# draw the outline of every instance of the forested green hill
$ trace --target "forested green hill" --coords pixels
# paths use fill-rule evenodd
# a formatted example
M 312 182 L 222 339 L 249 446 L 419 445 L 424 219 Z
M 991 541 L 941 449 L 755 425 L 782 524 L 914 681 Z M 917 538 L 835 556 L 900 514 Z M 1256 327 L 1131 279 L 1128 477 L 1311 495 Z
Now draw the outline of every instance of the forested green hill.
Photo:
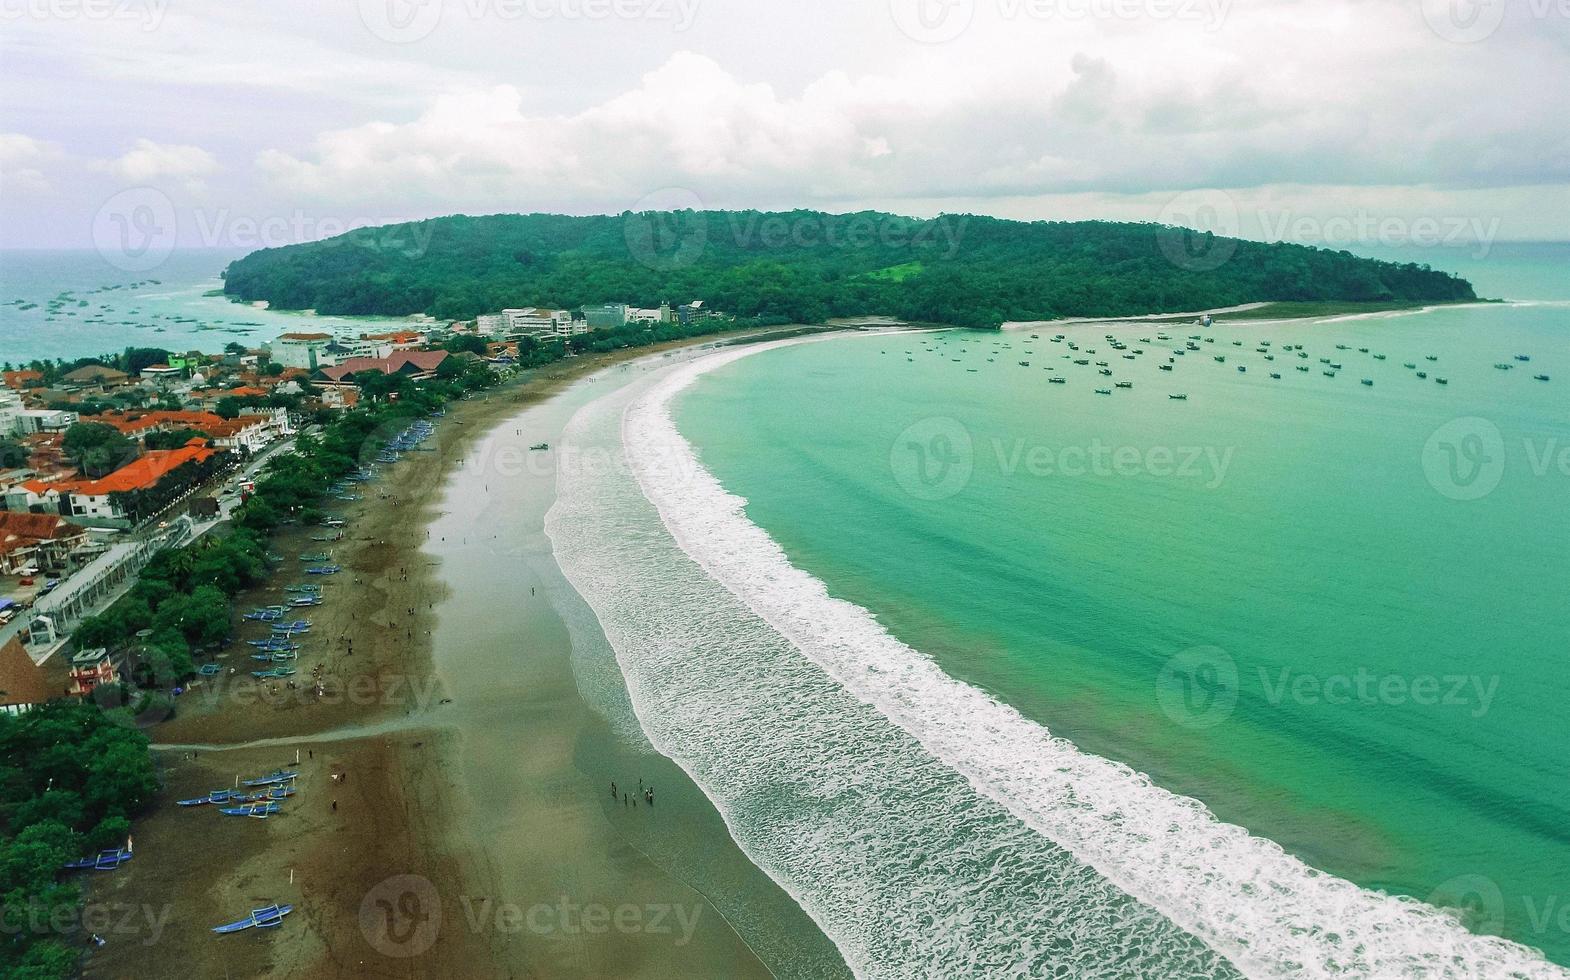
M 1020 222 L 966 214 L 922 220 L 875 212 L 832 215 L 820 212 L 686 211 L 579 217 L 543 214 L 448 217 L 357 231 L 319 242 L 257 251 L 230 265 L 224 291 L 239 300 L 267 300 L 274 309 L 314 309 L 321 313 L 402 315 L 421 312 L 456 320 L 519 305 L 566 308 L 617 301 L 645 307 L 703 299 L 709 307 L 745 316 L 773 315 L 804 322 L 861 314 L 888 314 L 911 320 L 974 326 L 1067 316 L 1117 316 L 1214 308 L 1254 301 L 1448 301 L 1476 299 L 1469 282 L 1422 266 L 1368 260 L 1343 251 L 1215 237 L 1160 225 L 1104 222 Z

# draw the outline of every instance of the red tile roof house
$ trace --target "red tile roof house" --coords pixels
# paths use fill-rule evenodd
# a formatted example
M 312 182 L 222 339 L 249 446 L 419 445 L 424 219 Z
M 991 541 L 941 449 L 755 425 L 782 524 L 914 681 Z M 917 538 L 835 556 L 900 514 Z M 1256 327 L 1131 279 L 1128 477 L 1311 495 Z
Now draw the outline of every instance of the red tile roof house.
M 20 390 L 28 386 L 29 382 L 42 382 L 43 376 L 40 372 L 29 370 L 17 370 L 3 372 L 3 380 L 6 387 L 16 390 Z
M 45 668 L 35 665 L 18 637 L 14 636 L 0 647 L 0 712 L 17 715 L 62 694 L 61 686 L 52 683 Z
M 437 369 L 450 355 L 446 350 L 432 351 L 399 351 L 386 358 L 351 358 L 339 364 L 319 369 L 313 377 L 313 382 L 319 386 L 354 386 L 353 375 L 367 371 L 379 371 L 384 374 L 403 374 L 414 380 L 423 380 L 433 377 Z
M 0 574 L 19 574 L 23 568 L 31 567 L 48 571 L 62 571 L 70 567 L 72 556 L 90 543 L 86 529 L 70 523 L 55 515 L 2 511 L 0 515 Z

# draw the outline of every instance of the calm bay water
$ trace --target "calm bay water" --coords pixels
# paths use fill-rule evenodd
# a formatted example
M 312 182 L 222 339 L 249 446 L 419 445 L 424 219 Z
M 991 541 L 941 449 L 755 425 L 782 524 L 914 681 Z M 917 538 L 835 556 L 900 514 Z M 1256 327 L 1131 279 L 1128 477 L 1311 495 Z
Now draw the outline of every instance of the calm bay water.
M 287 331 L 351 332 L 406 324 L 404 319 L 314 316 L 270 311 L 231 302 L 221 295 L 208 295 L 222 288 L 221 270 L 244 252 L 220 250 L 184 250 L 171 252 L 159 265 L 146 271 L 128 272 L 109 263 L 95 251 L 0 251 L 0 362 L 24 363 L 36 359 L 73 358 L 118 352 L 129 346 L 159 347 L 181 353 L 193 349 L 215 354 L 234 341 L 252 347 Z
M 839 339 L 767 350 L 701 376 L 676 403 L 675 421 L 702 463 L 795 564 L 939 666 L 1092 754 L 1123 762 L 1320 869 L 1368 888 L 1461 908 L 1474 931 L 1506 936 L 1570 964 L 1564 873 L 1570 866 L 1570 770 L 1564 758 L 1563 706 L 1570 695 L 1569 513 L 1570 303 L 1538 302 L 1320 322 L 1189 325 L 1084 324 L 991 336 L 953 332 Z M 1478 292 L 1527 300 L 1564 299 L 1570 251 L 1560 245 L 1494 261 Z M 1193 333 L 1208 339 L 1162 372 L 1157 367 Z M 1107 361 L 1110 378 L 1071 361 Z M 1113 351 L 1104 334 L 1114 333 L 1131 351 Z M 1083 350 L 1049 342 L 1059 331 Z

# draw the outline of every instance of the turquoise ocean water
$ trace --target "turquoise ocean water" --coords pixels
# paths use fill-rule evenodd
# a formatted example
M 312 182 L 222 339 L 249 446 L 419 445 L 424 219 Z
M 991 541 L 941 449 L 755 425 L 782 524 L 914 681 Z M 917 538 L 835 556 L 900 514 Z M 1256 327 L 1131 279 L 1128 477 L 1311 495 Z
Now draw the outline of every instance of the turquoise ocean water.
M 724 509 L 684 517 L 693 477 L 663 499 L 647 477 L 641 482 L 689 555 L 850 688 L 981 788 L 1039 765 L 1027 728 L 971 770 L 966 753 L 1006 728 L 1000 720 L 949 744 L 914 723 L 913 701 L 887 701 L 855 668 L 878 672 L 883 641 L 898 641 L 967 694 L 976 691 L 1095 758 L 1118 762 L 1252 834 L 1249 882 L 1217 905 L 1194 861 L 1163 874 L 1167 884 L 1194 870 L 1194 881 L 1168 894 L 1089 835 L 1054 833 L 1043 806 L 1044 834 L 1253 974 L 1281 973 L 1282 961 L 1253 957 L 1272 932 L 1238 924 L 1292 907 L 1305 888 L 1265 872 L 1274 846 L 1335 881 L 1451 909 L 1477 935 L 1502 936 L 1570 965 L 1570 919 L 1563 887 L 1570 864 L 1570 766 L 1565 759 L 1565 705 L 1570 698 L 1570 506 L 1570 247 L 1497 245 L 1491 256 L 1442 263 L 1472 277 L 1480 293 L 1523 302 L 1317 322 L 1041 325 L 990 336 L 957 332 L 854 337 L 784 346 L 737 359 L 695 378 L 672 401 L 675 424 L 701 464 L 796 570 L 888 632 L 883 639 L 846 621 L 825 637 L 790 617 L 809 600 L 771 605 L 794 581 L 780 569 L 757 578 L 725 554 L 750 554 L 745 538 L 716 550 Z M 1352 942 L 1441 947 L 1395 919 L 1373 939 L 1331 930 L 1300 952 L 1317 976 Z M 1495 946 L 1442 948 L 1458 975 L 1489 973 Z M 1019 785 L 997 798 L 1032 827 L 1030 788 Z M 1194 966 L 1168 945 L 1151 972 L 1181 974 Z M 1132 795 L 1100 817 L 1116 826 L 1145 812 Z M 1325 927 L 1308 914 L 1284 925 L 1282 936 Z M 735 790 L 718 774 L 710 782 L 724 809 Z M 1077 782 L 1056 806 L 1087 793 Z M 1152 929 L 1151 950 L 1170 942 Z
M 129 346 L 159 347 L 180 353 L 193 349 L 215 354 L 234 341 L 250 347 L 288 331 L 350 332 L 407 323 L 402 319 L 326 317 L 274 312 L 231 302 L 220 295 L 207 295 L 222 288 L 221 270 L 243 252 L 219 250 L 176 250 L 153 268 L 132 273 L 115 267 L 95 251 L 0 251 L 0 362 L 24 363 L 35 359 L 72 358 L 118 352 Z

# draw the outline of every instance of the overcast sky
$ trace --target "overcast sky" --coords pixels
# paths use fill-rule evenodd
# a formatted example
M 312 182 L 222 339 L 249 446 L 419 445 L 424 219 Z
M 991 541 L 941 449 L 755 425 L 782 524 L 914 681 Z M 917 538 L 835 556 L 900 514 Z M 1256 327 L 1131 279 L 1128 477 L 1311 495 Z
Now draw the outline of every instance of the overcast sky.
M 87 247 L 126 223 L 175 222 L 181 244 L 250 247 L 321 237 L 350 226 L 457 212 L 538 211 L 593 213 L 675 206 L 969 211 L 1024 218 L 1117 218 L 1205 225 L 1251 237 L 1315 242 L 1570 239 L 1570 0 L 658 0 L 0 0 L 0 247 Z

